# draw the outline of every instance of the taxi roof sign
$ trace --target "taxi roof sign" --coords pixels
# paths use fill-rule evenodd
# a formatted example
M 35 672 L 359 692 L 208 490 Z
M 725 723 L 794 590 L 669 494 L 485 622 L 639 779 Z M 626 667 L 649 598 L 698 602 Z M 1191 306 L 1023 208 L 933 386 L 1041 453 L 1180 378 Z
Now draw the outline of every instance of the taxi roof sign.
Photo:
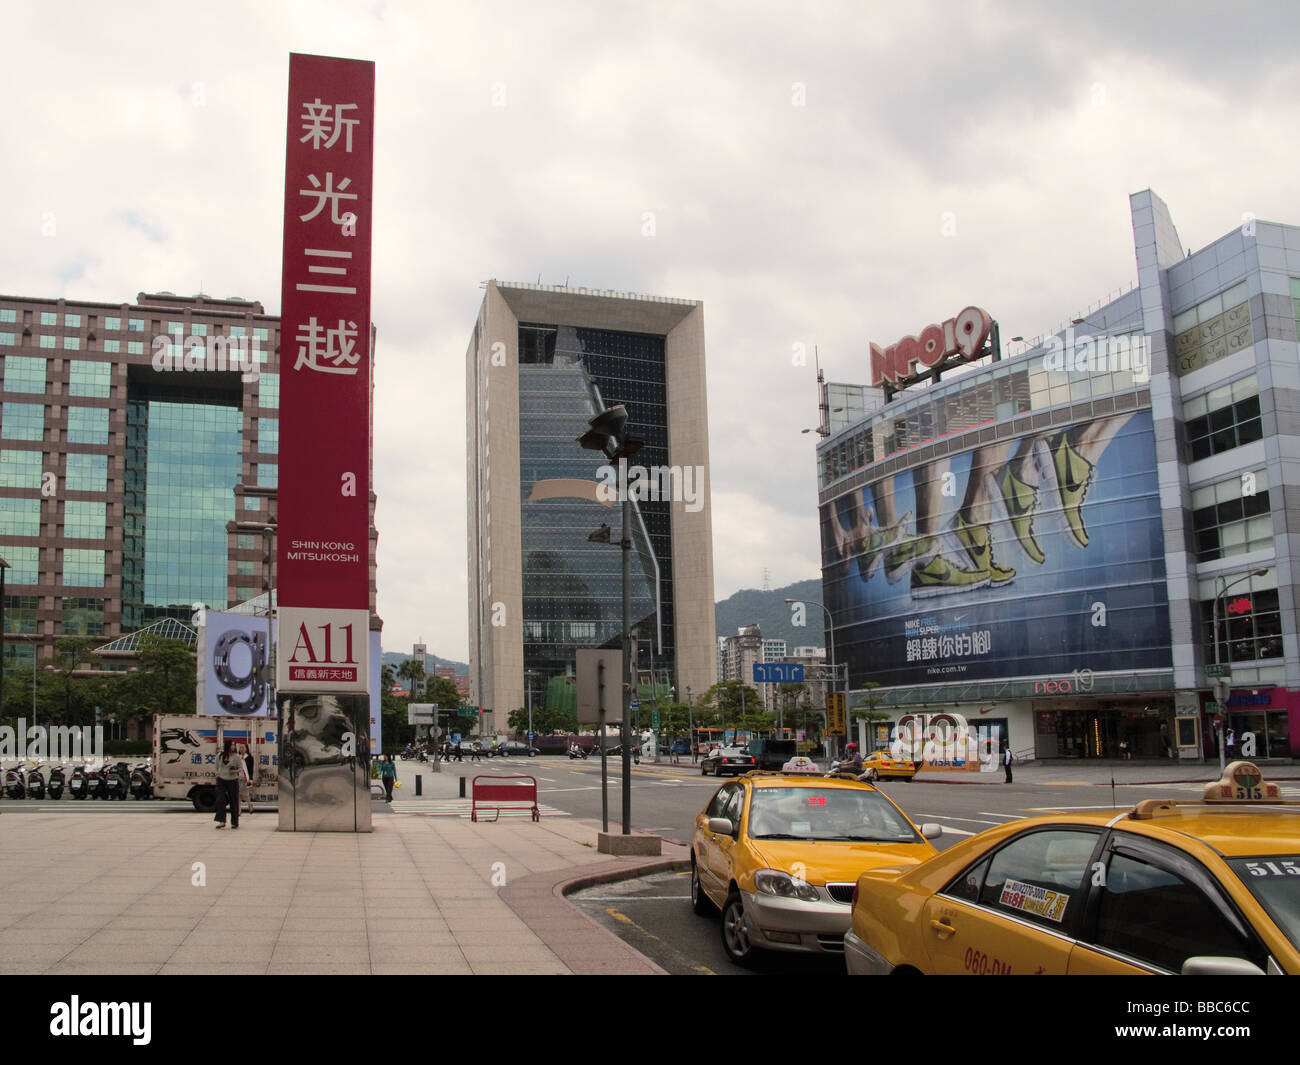
M 1265 780 L 1261 770 L 1251 762 L 1240 760 L 1227 765 L 1220 780 L 1206 784 L 1201 800 L 1150 799 L 1139 802 L 1131 814 L 1135 820 L 1148 820 L 1162 812 L 1181 807 L 1212 805 L 1245 805 L 1300 806 L 1300 801 L 1282 799 L 1280 786 Z

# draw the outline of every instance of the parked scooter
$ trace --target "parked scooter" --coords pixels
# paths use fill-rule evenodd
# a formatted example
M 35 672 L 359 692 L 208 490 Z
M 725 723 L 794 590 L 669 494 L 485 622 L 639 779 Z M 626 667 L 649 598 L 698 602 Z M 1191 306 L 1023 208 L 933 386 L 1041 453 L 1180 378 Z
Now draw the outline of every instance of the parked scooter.
M 4 792 L 10 799 L 23 799 L 26 795 L 26 777 L 23 767 L 24 763 L 20 762 L 16 765 L 4 771 Z
M 150 760 L 136 766 L 130 776 L 130 794 L 137 800 L 153 799 L 152 774 L 152 764 Z
M 111 763 L 106 769 L 105 780 L 105 798 L 125 801 L 130 791 L 130 769 L 126 762 Z
M 45 798 L 46 790 L 45 776 L 40 767 L 41 763 L 38 759 L 27 774 L 27 796 L 32 799 L 40 800 Z
M 87 773 L 85 763 L 74 766 L 68 781 L 68 789 L 70 796 L 74 799 L 84 800 L 87 796 Z
M 65 790 L 66 782 L 66 766 L 62 762 L 50 769 L 47 787 L 48 797 L 53 800 L 61 799 Z
M 101 762 L 98 766 L 88 763 L 85 767 L 86 791 L 86 798 L 102 799 L 107 798 L 105 785 L 106 779 L 105 767 Z

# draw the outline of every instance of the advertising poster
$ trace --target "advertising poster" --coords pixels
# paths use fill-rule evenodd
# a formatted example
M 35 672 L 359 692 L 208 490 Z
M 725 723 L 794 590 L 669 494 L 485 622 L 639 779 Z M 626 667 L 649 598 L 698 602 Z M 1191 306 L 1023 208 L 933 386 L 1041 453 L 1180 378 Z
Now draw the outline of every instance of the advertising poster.
M 200 714 L 212 716 L 266 716 L 271 712 L 270 701 L 274 694 L 263 670 L 272 662 L 271 649 L 270 620 L 263 616 L 207 611 L 205 624 L 199 628 L 198 664 L 201 674 L 202 703 L 197 709 Z
M 849 663 L 852 680 L 896 686 L 1066 674 L 1082 669 L 1098 671 L 1169 668 L 1171 660 L 1163 543 L 1151 414 L 1146 410 L 1110 415 L 984 445 L 888 476 L 821 507 L 824 590 L 836 624 L 837 653 Z

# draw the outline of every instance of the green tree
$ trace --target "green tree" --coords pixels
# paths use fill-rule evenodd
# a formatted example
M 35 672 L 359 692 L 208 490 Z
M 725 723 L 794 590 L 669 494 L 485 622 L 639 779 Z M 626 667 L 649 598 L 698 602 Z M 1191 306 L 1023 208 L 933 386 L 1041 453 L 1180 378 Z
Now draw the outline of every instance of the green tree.
M 123 710 L 128 715 L 195 713 L 197 670 L 195 654 L 185 641 L 164 638 L 149 635 L 141 638 L 139 646 L 139 671 L 120 677 L 124 689 Z
M 577 712 L 573 709 L 556 709 L 534 705 L 532 712 L 533 733 L 538 736 L 556 733 L 576 733 L 578 729 Z M 512 734 L 521 736 L 527 733 L 529 720 L 527 707 L 521 707 L 509 713 L 507 722 Z
M 425 668 L 423 660 L 419 658 L 407 658 L 397 670 L 397 675 L 409 682 L 412 699 L 417 699 L 422 691 L 421 683 L 425 676 Z
M 733 680 L 716 684 L 705 693 L 702 702 L 716 713 L 718 727 L 754 731 L 765 731 L 774 728 L 773 716 L 765 710 L 762 697 L 756 690 L 740 681 Z M 701 723 L 697 712 L 697 724 Z

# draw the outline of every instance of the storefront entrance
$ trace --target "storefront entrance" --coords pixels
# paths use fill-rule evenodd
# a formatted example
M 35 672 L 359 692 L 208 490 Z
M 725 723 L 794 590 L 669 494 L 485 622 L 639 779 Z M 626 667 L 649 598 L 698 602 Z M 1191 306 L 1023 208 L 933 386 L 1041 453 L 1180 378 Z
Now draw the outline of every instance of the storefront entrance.
M 1038 756 L 1044 758 L 1106 759 L 1113 760 L 1171 758 L 1175 756 L 1172 706 L 1161 703 L 1148 703 L 1063 709 L 1050 709 L 1035 703 L 1036 737 Z

